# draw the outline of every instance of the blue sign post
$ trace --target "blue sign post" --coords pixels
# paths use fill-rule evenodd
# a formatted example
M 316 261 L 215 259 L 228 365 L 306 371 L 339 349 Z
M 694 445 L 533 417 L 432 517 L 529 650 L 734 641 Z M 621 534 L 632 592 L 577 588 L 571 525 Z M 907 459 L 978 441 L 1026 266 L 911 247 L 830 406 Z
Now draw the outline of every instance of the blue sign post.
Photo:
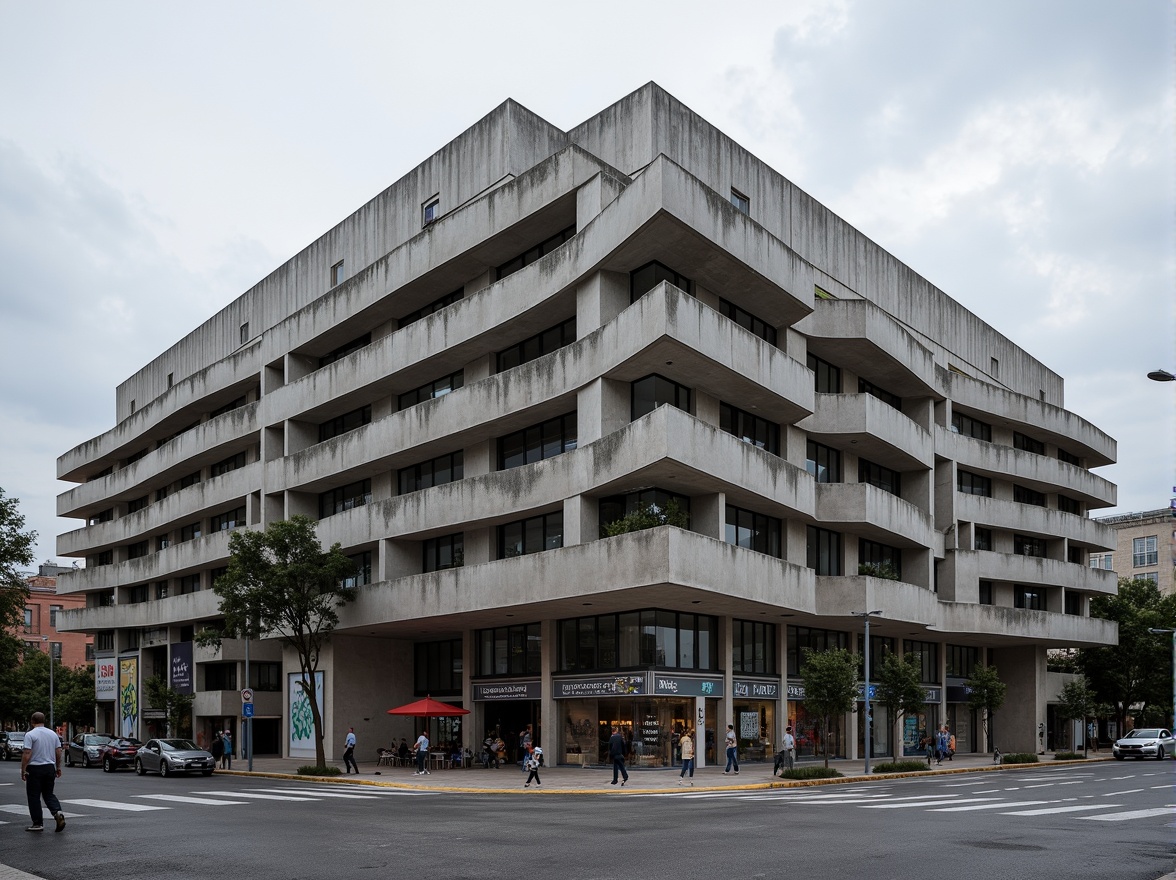
M 242 708 L 242 716 L 245 718 L 254 718 L 254 703 L 243 703 Z

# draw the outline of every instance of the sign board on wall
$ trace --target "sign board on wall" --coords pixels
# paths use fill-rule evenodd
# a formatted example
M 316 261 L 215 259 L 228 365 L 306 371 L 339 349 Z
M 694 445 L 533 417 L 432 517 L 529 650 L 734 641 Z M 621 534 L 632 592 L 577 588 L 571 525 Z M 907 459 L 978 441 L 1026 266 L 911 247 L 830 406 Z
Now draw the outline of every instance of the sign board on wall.
M 97 658 L 95 664 L 95 697 L 97 701 L 114 701 L 117 696 L 117 662 L 115 658 Z
M 554 697 L 559 698 L 578 698 L 600 696 L 637 696 L 646 694 L 646 675 L 629 675 L 603 678 L 581 679 L 564 679 L 555 681 Z
M 741 712 L 739 715 L 739 734 L 740 738 L 745 739 L 758 740 L 760 736 L 760 717 L 758 712 Z
M 192 675 L 193 667 L 193 644 L 191 640 L 171 645 L 170 687 L 179 694 L 194 694 Z
M 654 673 L 654 694 L 690 697 L 722 697 L 724 691 L 722 679 L 700 679 L 696 678 L 664 675 L 660 673 Z
M 737 698 L 760 699 L 778 699 L 780 695 L 780 686 L 778 682 L 753 681 L 735 679 L 733 683 L 733 696 Z
M 138 656 L 119 659 L 118 700 L 117 708 L 119 732 L 122 737 L 134 737 L 138 735 L 139 705 Z
M 473 692 L 472 697 L 474 701 L 487 701 L 521 699 L 526 700 L 537 700 L 541 698 L 541 684 L 539 680 L 519 682 L 507 682 L 491 684 L 473 684 Z

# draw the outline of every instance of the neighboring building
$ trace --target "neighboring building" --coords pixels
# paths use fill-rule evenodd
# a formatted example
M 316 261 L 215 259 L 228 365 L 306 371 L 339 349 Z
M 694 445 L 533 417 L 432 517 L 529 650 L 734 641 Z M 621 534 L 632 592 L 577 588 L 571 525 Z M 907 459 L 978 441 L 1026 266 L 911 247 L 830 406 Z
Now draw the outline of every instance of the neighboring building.
M 1088 617 L 1090 597 L 1116 591 L 1115 573 L 1090 568 L 1088 555 L 1112 549 L 1114 533 L 1087 513 L 1115 505 L 1116 487 L 1091 470 L 1115 461 L 1116 441 L 1064 406 L 1062 379 L 652 83 L 566 133 L 509 100 L 118 386 L 116 427 L 61 456 L 58 477 L 79 484 L 59 497 L 59 511 L 84 525 L 59 537 L 59 553 L 87 559 L 86 569 L 62 577 L 63 588 L 87 600 L 68 625 L 94 634 L 118 681 L 98 681 L 104 723 L 142 730 L 134 701 L 113 701 L 150 675 L 180 669 L 181 686 L 194 688 L 197 731 L 238 726 L 244 645 L 232 642 L 214 652 L 191 645 L 195 630 L 219 616 L 212 581 L 227 564 L 229 531 L 305 513 L 356 561 L 355 596 L 321 662 L 327 755 L 338 756 L 349 725 L 373 748 L 410 730 L 383 710 L 429 694 L 472 710 L 464 724 L 432 721 L 436 735 L 474 745 L 493 727 L 513 746 L 527 723 L 558 763 L 594 762 L 612 723 L 624 727 L 642 765 L 673 763 L 678 730 L 700 726 L 700 757 L 709 761 L 727 723 L 735 723 L 748 758 L 769 758 L 788 721 L 798 728 L 802 753 L 863 754 L 861 712 L 843 717 L 825 744 L 816 743 L 799 673 L 805 650 L 836 646 L 862 650 L 859 612 L 880 610 L 872 625 L 872 662 L 894 649 L 917 656 L 931 705 L 899 733 L 916 750 L 919 729 L 950 721 L 963 752 L 986 748 L 962 685 L 977 663 L 995 662 L 1010 690 L 995 722 L 1002 750 L 1035 750 L 1046 709 L 1046 648 L 1114 644 L 1115 624 Z M 257 753 L 314 754 L 296 723 L 295 663 L 270 641 L 251 645 Z M 603 526 L 649 503 L 664 511 L 674 501 L 690 523 L 603 538 Z M 875 706 L 873 755 L 895 749 L 884 708 Z
M 39 566 L 38 574 L 26 578 L 30 596 L 24 610 L 23 623 L 16 635 L 24 641 L 28 649 L 43 652 L 52 650 L 54 659 L 59 663 L 72 667 L 84 666 L 94 660 L 93 637 L 83 632 L 58 631 L 59 616 L 64 610 L 84 608 L 86 604 L 85 596 L 78 594 L 59 595 L 56 590 L 57 574 L 74 569 L 46 564 Z
M 1120 578 L 1152 580 L 1164 594 L 1171 594 L 1176 587 L 1173 580 L 1176 567 L 1176 520 L 1171 509 L 1163 509 L 1098 518 L 1096 521 L 1116 530 L 1116 545 L 1113 552 L 1091 553 L 1090 567 L 1112 571 Z

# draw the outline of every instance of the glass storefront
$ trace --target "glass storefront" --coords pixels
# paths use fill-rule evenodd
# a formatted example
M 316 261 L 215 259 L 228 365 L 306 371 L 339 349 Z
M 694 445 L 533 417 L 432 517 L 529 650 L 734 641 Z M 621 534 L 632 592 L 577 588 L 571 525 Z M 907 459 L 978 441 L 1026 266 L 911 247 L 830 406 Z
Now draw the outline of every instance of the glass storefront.
M 738 752 L 740 761 L 751 762 L 759 762 L 772 760 L 775 753 L 774 737 L 776 701 L 747 701 L 735 700 L 733 704 L 735 729 L 738 737 Z
M 844 757 L 845 753 L 842 726 L 842 716 L 839 715 L 830 719 L 830 725 L 827 737 L 822 737 L 821 732 L 823 719 L 811 714 L 807 711 L 803 700 L 790 700 L 788 704 L 788 716 L 796 741 L 797 758 L 824 758 L 827 753 L 830 758 Z
M 893 756 L 892 745 L 892 726 L 890 720 L 890 712 L 886 707 L 872 702 L 871 707 L 872 715 L 870 732 L 872 745 L 869 753 L 871 758 L 886 758 Z M 862 711 L 862 703 L 857 703 L 857 710 L 854 714 L 857 725 L 857 741 L 858 755 L 865 754 L 864 742 L 865 732 L 865 717 Z
M 693 726 L 695 700 L 664 697 L 576 699 L 561 701 L 560 708 L 564 719 L 562 757 L 564 763 L 610 763 L 608 743 L 614 727 L 618 727 L 628 746 L 630 766 L 650 768 L 677 766 L 681 760 L 678 741 L 683 731 Z
M 964 704 L 950 702 L 947 706 L 947 721 L 950 732 L 956 735 L 956 753 L 972 753 L 978 750 L 978 741 L 977 712 Z

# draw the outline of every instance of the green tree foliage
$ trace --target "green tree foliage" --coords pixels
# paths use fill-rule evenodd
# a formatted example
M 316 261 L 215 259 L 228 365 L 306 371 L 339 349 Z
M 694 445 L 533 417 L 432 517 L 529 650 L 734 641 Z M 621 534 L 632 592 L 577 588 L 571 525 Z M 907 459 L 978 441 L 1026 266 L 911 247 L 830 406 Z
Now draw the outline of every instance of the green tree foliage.
M 689 525 L 689 514 L 681 509 L 676 500 L 670 500 L 664 508 L 651 502 L 643 504 L 636 510 L 615 521 L 605 524 L 602 528 L 604 538 L 618 535 L 652 528 L 663 525 L 670 525 L 686 529 Z
M 144 690 L 146 698 L 146 705 L 153 709 L 164 711 L 170 736 L 192 737 L 192 707 L 194 695 L 181 693 L 168 686 L 161 676 L 152 676 L 144 681 Z
M 884 657 L 879 670 L 870 674 L 877 684 L 874 701 L 887 708 L 892 727 L 892 740 L 895 744 L 895 757 L 901 747 L 902 736 L 893 736 L 902 715 L 917 715 L 926 704 L 925 691 L 920 681 L 921 672 L 919 663 L 912 654 L 901 656 L 891 651 Z
M 26 727 L 33 712 L 40 711 L 50 717 L 49 694 L 50 685 L 49 656 L 46 652 L 30 649 L 25 651 L 22 662 L 15 666 L 6 680 L 7 686 L 0 696 L 0 712 L 6 722 L 22 729 Z M 96 703 L 92 667 L 73 668 L 55 662 L 53 669 L 54 698 L 52 716 L 56 724 L 90 725 L 94 722 Z
M 1126 729 L 1126 718 L 1133 708 L 1141 716 L 1156 707 L 1165 708 L 1171 704 L 1171 635 L 1149 633 L 1149 628 L 1176 628 L 1176 595 L 1161 595 L 1157 585 L 1147 580 L 1120 579 L 1117 594 L 1098 596 L 1091 601 L 1091 615 L 1118 622 L 1118 645 L 1080 651 L 1079 667 L 1098 700 L 1111 706 L 1121 730 Z
M 29 598 L 29 590 L 21 569 L 30 568 L 34 560 L 33 551 L 37 533 L 23 531 L 25 519 L 18 509 L 18 499 L 5 496 L 4 490 L 0 487 L 0 717 L 18 721 L 20 716 L 14 715 L 16 683 L 14 679 L 23 651 L 23 644 L 18 634 L 23 626 L 23 613 Z
M 982 724 L 986 737 L 989 732 L 989 721 L 992 714 L 1004 704 L 1008 686 L 1000 680 L 998 670 L 993 666 L 979 665 L 965 684 L 968 694 L 967 703 L 970 709 L 982 712 Z
M 858 695 L 859 658 L 845 649 L 832 649 L 824 651 L 810 651 L 805 653 L 800 672 L 805 684 L 805 709 L 822 719 L 822 742 L 826 744 L 824 751 L 825 767 L 828 767 L 829 756 L 827 747 L 830 722 L 833 717 L 847 713 L 853 709 Z
M 1086 750 L 1086 730 L 1087 720 L 1098 713 L 1098 702 L 1096 694 L 1089 686 L 1085 678 L 1077 678 L 1065 684 L 1060 692 L 1055 708 L 1057 716 L 1063 721 L 1076 720 L 1081 720 L 1083 725 L 1084 755 Z
M 204 646 L 218 646 L 223 638 L 276 638 L 297 653 L 301 675 L 299 683 L 310 707 L 316 746 L 317 765 L 324 766 L 323 724 L 315 693 L 315 674 L 318 669 L 320 653 L 339 621 L 337 609 L 354 598 L 354 590 L 342 587 L 342 580 L 354 574 L 356 565 L 342 553 L 339 543 L 324 552 L 311 520 L 301 515 L 272 523 L 263 531 L 237 530 L 230 535 L 228 571 L 216 580 L 213 590 L 219 598 L 224 621 L 223 630 L 203 630 L 196 639 Z

